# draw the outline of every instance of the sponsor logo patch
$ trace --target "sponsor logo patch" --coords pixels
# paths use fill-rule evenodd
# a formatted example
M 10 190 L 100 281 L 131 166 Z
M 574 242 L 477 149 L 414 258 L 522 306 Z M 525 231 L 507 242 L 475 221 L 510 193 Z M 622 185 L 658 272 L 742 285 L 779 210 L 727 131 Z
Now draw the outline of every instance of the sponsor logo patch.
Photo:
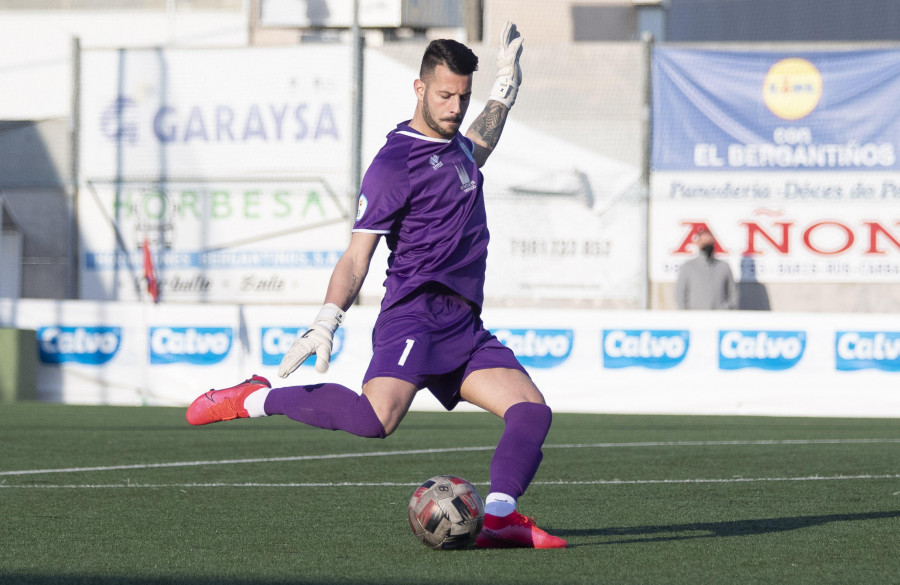
M 477 185 L 475 181 L 471 179 L 465 167 L 462 163 L 455 163 L 456 171 L 461 184 L 460 190 L 467 192 L 474 190 Z
M 765 105 L 775 116 L 787 120 L 798 120 L 810 114 L 819 103 L 823 90 L 823 82 L 821 73 L 810 61 L 800 58 L 788 58 L 777 62 L 768 71 L 763 84 L 763 97 Z

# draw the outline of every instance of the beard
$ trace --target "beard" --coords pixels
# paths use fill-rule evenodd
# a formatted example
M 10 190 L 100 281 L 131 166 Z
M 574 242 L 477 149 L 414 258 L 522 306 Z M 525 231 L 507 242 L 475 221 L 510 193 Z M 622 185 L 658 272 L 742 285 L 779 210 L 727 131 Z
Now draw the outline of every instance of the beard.
M 426 125 L 437 133 L 442 137 L 446 139 L 452 139 L 457 133 L 461 122 L 461 118 L 453 117 L 438 121 L 432 115 L 426 98 L 423 102 L 422 114 Z M 450 128 L 441 125 L 441 122 L 448 123 L 452 123 Z

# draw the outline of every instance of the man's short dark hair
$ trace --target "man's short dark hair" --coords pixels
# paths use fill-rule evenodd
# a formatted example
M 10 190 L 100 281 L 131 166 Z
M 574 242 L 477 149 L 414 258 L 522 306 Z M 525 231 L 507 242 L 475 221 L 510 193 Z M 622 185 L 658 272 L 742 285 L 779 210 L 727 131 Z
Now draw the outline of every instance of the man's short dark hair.
M 452 72 L 458 75 L 471 75 L 478 67 L 478 57 L 466 45 L 450 39 L 439 39 L 431 42 L 424 53 L 420 69 L 419 78 L 423 79 L 433 73 L 437 65 L 445 65 Z

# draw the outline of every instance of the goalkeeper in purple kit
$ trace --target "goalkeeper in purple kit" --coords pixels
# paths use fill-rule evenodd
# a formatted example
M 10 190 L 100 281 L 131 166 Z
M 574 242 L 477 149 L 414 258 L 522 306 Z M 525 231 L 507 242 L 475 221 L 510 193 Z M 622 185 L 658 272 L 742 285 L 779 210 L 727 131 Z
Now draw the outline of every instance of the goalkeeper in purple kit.
M 426 49 L 414 90 L 418 100 L 413 118 L 394 128 L 364 176 L 351 241 L 334 269 L 325 296 L 325 304 L 308 330 L 296 340 L 280 364 L 279 375 L 285 378 L 314 353 L 318 372 L 328 369 L 334 332 L 360 291 L 379 239 L 384 235 L 390 250 L 384 296 L 373 334 L 373 356 L 363 380 L 361 395 L 346 387 L 332 383 L 274 388 L 259 375 L 229 389 L 209 391 L 196 399 L 187 411 L 187 421 L 195 425 L 239 418 L 280 414 L 315 427 L 344 431 L 361 437 L 384 438 L 396 429 L 420 389 L 426 388 L 450 411 L 461 399 L 503 418 L 506 425 L 490 464 L 490 491 L 485 502 L 485 524 L 475 543 L 484 548 L 517 547 L 564 548 L 567 541 L 546 533 L 516 510 L 517 500 L 531 483 L 542 458 L 541 448 L 551 423 L 551 409 L 513 353 L 485 329 L 480 318 L 489 238 L 483 196 L 483 177 L 480 170 L 497 143 L 523 77 L 518 63 L 523 41 L 514 24 L 506 23 L 497 56 L 498 74 L 487 104 L 464 135 L 458 132 L 471 98 L 472 78 L 479 60 L 467 46 L 452 40 L 434 40 Z

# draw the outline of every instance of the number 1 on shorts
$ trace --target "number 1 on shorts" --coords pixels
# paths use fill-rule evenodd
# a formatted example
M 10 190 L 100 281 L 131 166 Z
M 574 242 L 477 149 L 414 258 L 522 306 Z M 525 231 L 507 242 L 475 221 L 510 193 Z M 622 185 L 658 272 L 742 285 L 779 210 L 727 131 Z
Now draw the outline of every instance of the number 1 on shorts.
M 407 359 L 416 340 L 410 339 L 405 339 L 406 346 L 398 362 L 398 366 L 404 366 Z

